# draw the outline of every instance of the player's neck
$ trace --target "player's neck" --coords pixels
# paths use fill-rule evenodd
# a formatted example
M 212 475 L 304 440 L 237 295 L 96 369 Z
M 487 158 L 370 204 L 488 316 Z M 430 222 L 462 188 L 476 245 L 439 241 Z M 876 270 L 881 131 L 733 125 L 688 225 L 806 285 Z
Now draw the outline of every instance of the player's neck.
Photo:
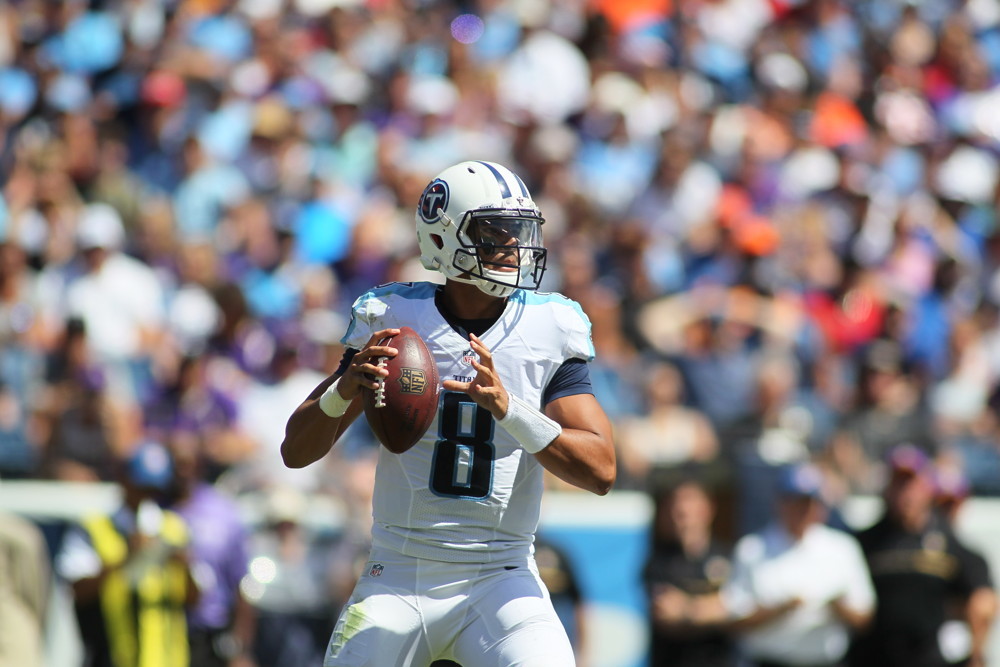
M 455 317 L 462 319 L 481 319 L 498 318 L 506 306 L 506 299 L 485 294 L 475 285 L 453 281 L 447 281 L 442 290 L 440 303 Z

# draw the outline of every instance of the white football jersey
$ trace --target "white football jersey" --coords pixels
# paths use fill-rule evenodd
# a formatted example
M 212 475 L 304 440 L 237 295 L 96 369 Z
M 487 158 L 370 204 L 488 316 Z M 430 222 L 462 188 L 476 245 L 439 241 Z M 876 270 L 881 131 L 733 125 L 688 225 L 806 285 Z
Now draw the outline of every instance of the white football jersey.
M 465 393 L 441 390 L 437 414 L 421 441 L 400 456 L 380 447 L 373 501 L 373 544 L 415 557 L 458 562 L 493 562 L 528 552 L 537 526 L 543 485 L 543 468 L 494 419 L 488 411 L 476 405 Z M 563 362 L 574 357 L 589 361 L 594 357 L 589 320 L 577 303 L 559 294 L 518 290 L 510 297 L 503 315 L 480 338 L 493 354 L 495 366 L 506 390 L 540 409 L 545 388 Z M 352 321 L 342 341 L 348 347 L 361 350 L 376 330 L 409 325 L 423 338 L 437 364 L 440 378 L 470 381 L 475 375 L 469 341 L 449 325 L 434 303 L 437 284 L 421 283 L 393 283 L 375 288 L 359 297 L 353 306 Z

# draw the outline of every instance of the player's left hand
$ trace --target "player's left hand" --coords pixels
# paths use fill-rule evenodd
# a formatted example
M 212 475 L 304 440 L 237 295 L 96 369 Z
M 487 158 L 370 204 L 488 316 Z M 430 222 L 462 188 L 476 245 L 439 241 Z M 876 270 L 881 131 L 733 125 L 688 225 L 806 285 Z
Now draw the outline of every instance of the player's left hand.
M 250 657 L 245 655 L 240 655 L 229 660 L 227 667 L 257 667 L 257 663 Z
M 691 597 L 673 585 L 661 585 L 655 591 L 651 601 L 652 614 L 655 621 L 662 624 L 671 625 L 679 624 L 690 620 Z
M 472 364 L 477 373 L 471 382 L 462 382 L 454 380 L 444 380 L 443 387 L 448 390 L 464 392 L 469 395 L 475 403 L 489 411 L 495 419 L 501 419 L 506 416 L 509 400 L 508 394 L 496 372 L 491 352 L 476 335 L 470 333 L 470 344 L 473 351 L 479 357 L 479 361 L 473 360 Z

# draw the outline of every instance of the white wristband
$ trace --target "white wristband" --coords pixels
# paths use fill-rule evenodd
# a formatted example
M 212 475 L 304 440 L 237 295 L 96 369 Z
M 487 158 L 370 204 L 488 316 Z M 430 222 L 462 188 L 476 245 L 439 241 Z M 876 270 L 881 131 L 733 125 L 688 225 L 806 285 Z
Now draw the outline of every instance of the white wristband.
M 340 377 L 323 392 L 319 399 L 319 405 L 322 411 L 328 416 L 332 418 L 340 418 L 345 414 L 352 401 L 342 397 L 338 390 Z
M 530 453 L 535 454 L 544 449 L 561 434 L 562 428 L 560 424 L 548 417 L 525 401 L 514 395 L 508 394 L 509 401 L 506 415 L 496 422 L 518 441 L 522 448 Z

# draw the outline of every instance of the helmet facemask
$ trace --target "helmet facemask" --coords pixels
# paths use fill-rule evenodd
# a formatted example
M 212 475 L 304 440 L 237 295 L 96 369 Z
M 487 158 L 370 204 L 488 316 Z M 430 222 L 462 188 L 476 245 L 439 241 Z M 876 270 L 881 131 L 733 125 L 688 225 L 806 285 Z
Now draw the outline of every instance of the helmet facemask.
M 461 246 L 454 252 L 453 267 L 468 276 L 456 277 L 461 281 L 474 283 L 485 293 L 496 296 L 507 296 L 516 289 L 537 290 L 545 269 L 547 252 L 542 243 L 541 225 L 544 221 L 536 209 L 517 208 L 512 209 L 485 208 L 468 211 L 459 225 L 457 236 Z

